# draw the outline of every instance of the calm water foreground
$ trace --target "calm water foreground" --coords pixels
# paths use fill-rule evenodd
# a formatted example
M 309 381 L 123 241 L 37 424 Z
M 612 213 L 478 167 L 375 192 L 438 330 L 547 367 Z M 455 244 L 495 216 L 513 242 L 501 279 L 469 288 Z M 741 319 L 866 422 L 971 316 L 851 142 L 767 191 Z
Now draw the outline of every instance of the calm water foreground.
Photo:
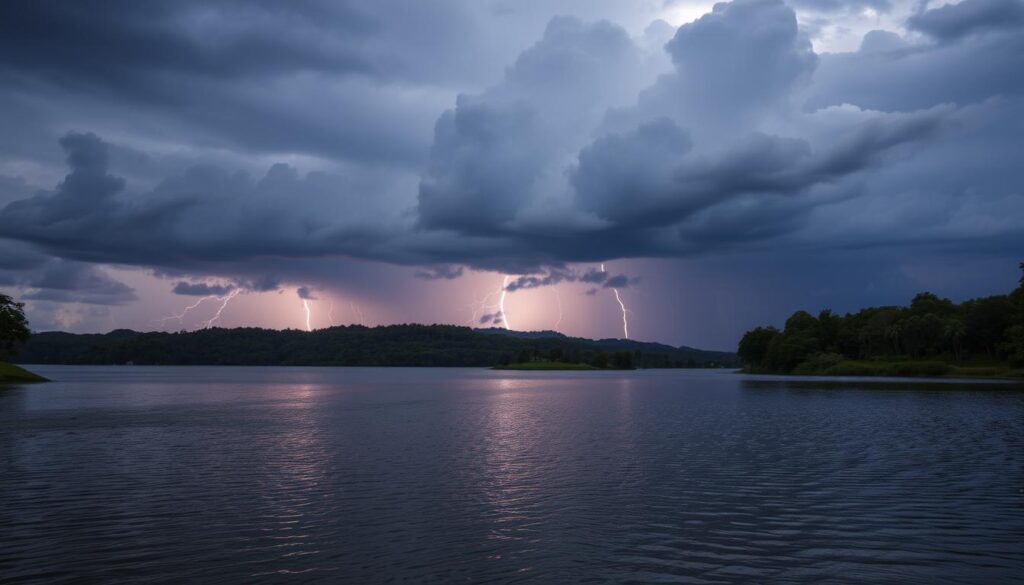
M 752 378 L 722 371 L 533 373 L 459 369 L 188 368 L 180 367 L 38 367 L 54 384 L 0 388 L 0 583 L 338 583 L 419 582 L 654 583 L 1009 583 L 1024 580 L 1024 391 L 1010 385 Z

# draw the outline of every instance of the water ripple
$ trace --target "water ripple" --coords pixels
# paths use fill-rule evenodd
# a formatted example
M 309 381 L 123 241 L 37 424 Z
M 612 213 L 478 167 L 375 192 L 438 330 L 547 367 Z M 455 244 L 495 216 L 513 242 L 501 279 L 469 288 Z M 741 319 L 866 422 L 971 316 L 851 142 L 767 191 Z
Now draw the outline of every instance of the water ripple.
M 1012 386 L 863 381 L 750 379 L 728 373 L 696 371 L 615 373 L 521 374 L 472 370 L 340 370 L 305 368 L 50 368 L 44 373 L 57 383 L 0 389 L 0 583 L 252 583 L 500 582 L 505 583 L 1012 583 L 1024 574 L 1024 391 Z

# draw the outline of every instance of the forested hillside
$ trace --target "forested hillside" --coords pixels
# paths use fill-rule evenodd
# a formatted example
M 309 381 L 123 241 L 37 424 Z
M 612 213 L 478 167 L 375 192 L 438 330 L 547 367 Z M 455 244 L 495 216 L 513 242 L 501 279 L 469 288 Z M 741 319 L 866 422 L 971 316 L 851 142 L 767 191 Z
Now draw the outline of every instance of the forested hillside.
M 593 340 L 566 337 L 556 333 L 528 336 L 491 330 L 483 331 L 448 325 L 394 325 L 380 327 L 342 326 L 308 332 L 295 330 L 274 330 L 254 328 L 212 329 L 174 333 L 119 330 L 105 334 L 37 333 L 20 350 L 14 361 L 29 364 L 98 364 L 247 365 L 399 366 L 489 366 L 552 358 L 581 363 L 609 363 L 616 353 L 629 352 L 632 365 L 643 368 L 674 367 L 718 367 L 735 365 L 735 354 L 624 340 Z

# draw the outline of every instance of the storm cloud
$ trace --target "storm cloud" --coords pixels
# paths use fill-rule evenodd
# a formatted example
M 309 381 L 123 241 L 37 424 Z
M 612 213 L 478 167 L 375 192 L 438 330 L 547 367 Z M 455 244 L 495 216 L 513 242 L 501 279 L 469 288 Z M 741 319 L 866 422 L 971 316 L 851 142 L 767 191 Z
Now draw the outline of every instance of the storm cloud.
M 333 282 L 373 282 L 367 273 L 345 272 L 354 263 L 408 267 L 410 276 L 438 286 L 481 270 L 515 275 L 507 291 L 574 283 L 624 289 L 639 282 L 628 270 L 597 271 L 600 262 L 649 258 L 713 259 L 735 254 L 867 249 L 988 254 L 1024 247 L 1024 230 L 1011 219 L 1024 212 L 1020 133 L 1024 110 L 1024 10 L 1017 0 L 968 0 L 940 7 L 880 0 L 733 0 L 676 26 L 614 3 L 559 2 L 550 6 L 388 0 L 379 3 L 315 2 L 285 7 L 272 3 L 107 3 L 102 12 L 70 1 L 7 6 L 0 15 L 0 102 L 9 131 L 0 140 L 0 282 L 24 289 L 24 299 L 116 305 L 134 301 L 134 290 L 106 274 L 105 267 L 141 268 L 168 280 L 175 294 L 202 296 L 303 286 L 313 291 Z M 868 31 L 855 51 L 823 51 L 821 30 L 843 27 L 867 9 L 886 16 L 888 29 Z
M 222 296 L 237 288 L 233 285 L 201 283 L 192 283 L 184 281 L 179 281 L 172 290 L 173 294 L 189 296 Z

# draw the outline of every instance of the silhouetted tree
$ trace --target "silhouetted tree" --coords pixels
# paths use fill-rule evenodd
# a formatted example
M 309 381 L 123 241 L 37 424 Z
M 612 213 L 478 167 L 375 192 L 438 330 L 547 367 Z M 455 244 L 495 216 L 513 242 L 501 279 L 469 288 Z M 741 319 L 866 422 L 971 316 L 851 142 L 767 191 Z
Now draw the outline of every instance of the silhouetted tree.
M 756 367 L 763 363 L 767 355 L 769 344 L 780 332 L 774 327 L 758 327 L 745 333 L 738 346 L 738 356 L 743 364 Z
M 966 334 L 969 342 L 974 348 L 984 352 L 991 356 L 995 356 L 998 349 L 1005 339 L 1004 335 L 1006 331 L 1012 324 L 1014 308 L 1007 296 L 993 296 L 963 303 L 966 310 L 965 320 Z
M 824 371 L 844 360 L 905 356 L 914 359 L 949 359 L 960 361 L 978 355 L 1024 365 L 1024 275 L 1018 287 L 1007 295 L 998 295 L 966 301 L 960 304 L 927 292 L 916 294 L 907 307 L 875 307 L 840 316 L 829 310 L 821 311 L 817 318 L 804 311 L 798 311 L 788 318 L 782 331 L 769 327 L 758 327 L 747 332 L 740 341 L 737 353 L 742 362 L 750 367 L 780 372 L 790 372 L 799 367 L 802 372 Z M 1019 266 L 1024 274 L 1024 261 Z
M 945 320 L 943 328 L 943 337 L 955 360 L 961 361 L 963 357 L 963 341 L 966 336 L 966 328 L 962 320 L 957 317 L 950 317 Z
M 10 296 L 0 293 L 0 359 L 4 359 L 12 355 L 20 344 L 28 340 L 30 336 L 30 332 L 24 313 L 24 305 L 13 300 Z

